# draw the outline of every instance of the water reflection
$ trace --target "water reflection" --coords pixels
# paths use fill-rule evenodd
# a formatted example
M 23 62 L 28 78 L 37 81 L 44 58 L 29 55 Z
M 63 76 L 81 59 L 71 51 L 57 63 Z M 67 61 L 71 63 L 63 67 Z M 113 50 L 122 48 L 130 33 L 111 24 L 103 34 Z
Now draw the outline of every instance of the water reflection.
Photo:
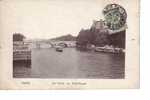
M 119 54 L 103 53 L 90 51 L 80 50 L 73 48 L 66 48 L 62 51 L 64 52 L 56 52 L 55 49 L 51 48 L 52 49 L 33 49 L 32 52 L 32 63 L 31 68 L 28 68 L 21 65 L 18 68 L 15 64 L 14 67 L 14 77 L 30 78 L 34 77 L 32 78 L 111 78 L 115 79 L 120 78 L 124 78 L 124 69 L 125 59 L 123 54 Z

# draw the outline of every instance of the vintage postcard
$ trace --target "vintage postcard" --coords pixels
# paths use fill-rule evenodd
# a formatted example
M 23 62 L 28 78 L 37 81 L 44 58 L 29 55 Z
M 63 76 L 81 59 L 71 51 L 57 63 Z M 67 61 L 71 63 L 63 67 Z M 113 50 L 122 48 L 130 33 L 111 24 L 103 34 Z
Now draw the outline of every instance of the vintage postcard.
M 139 21 L 140 13 L 139 15 L 140 7 L 139 0 L 0 0 L 0 75 L 0 89 L 118 89 L 139 88 Z

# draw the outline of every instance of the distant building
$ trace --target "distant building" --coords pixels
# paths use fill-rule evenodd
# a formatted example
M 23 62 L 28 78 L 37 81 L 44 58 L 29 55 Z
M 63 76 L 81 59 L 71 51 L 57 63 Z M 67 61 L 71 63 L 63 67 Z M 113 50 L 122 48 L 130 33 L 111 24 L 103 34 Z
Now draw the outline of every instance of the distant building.
M 104 20 L 100 19 L 100 21 L 95 21 L 94 19 L 92 26 L 91 25 L 91 30 L 101 33 L 102 32 L 108 32 L 108 27 L 106 26 L 106 22 Z

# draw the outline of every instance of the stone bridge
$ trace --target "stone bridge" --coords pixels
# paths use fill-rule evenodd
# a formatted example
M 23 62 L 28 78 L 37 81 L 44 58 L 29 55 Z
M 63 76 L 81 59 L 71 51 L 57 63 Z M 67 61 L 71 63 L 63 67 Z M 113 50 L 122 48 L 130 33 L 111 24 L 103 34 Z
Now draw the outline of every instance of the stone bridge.
M 69 47 L 67 48 L 71 47 L 75 47 L 76 45 L 76 41 L 49 41 L 44 40 L 40 41 L 26 41 L 24 42 L 30 44 L 30 48 L 49 48 L 57 46 Z

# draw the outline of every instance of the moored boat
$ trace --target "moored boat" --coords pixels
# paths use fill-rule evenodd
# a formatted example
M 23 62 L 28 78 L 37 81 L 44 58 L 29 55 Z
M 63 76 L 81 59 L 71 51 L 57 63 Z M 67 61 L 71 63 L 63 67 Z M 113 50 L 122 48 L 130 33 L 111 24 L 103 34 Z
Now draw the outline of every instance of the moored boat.
M 56 49 L 57 52 L 63 52 L 63 47 L 59 46 L 57 46 Z
M 101 52 L 112 53 L 124 53 L 124 50 L 121 48 L 116 48 L 108 46 L 103 46 L 105 47 L 95 47 L 95 51 L 97 52 Z

